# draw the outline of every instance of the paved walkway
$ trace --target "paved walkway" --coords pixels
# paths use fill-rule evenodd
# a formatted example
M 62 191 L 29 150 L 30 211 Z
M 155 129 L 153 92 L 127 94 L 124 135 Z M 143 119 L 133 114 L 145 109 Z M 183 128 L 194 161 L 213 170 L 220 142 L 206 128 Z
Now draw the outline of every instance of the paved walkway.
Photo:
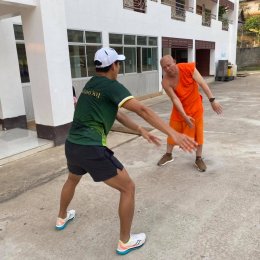
M 216 97 L 223 105 L 225 113 L 221 116 L 215 115 L 205 98 L 205 140 L 204 155 L 208 170 L 204 173 L 197 172 L 193 165 L 194 155 L 184 153 L 176 148 L 174 152 L 175 161 L 163 167 L 156 166 L 157 161 L 165 150 L 165 146 L 157 148 L 135 135 L 112 132 L 109 138 L 109 146 L 114 148 L 115 154 L 124 164 L 136 184 L 136 209 L 132 232 L 145 232 L 149 238 L 143 248 L 125 256 L 124 259 L 156 260 L 183 259 L 242 259 L 259 259 L 260 253 L 260 145 L 259 121 L 260 115 L 260 73 L 246 77 L 227 82 L 217 82 L 210 85 Z M 118 259 L 115 253 L 118 236 L 118 226 L 117 207 L 119 196 L 117 192 L 102 184 L 92 182 L 89 176 L 84 177 L 79 185 L 71 206 L 77 210 L 77 217 L 64 231 L 58 232 L 53 229 L 58 208 L 60 190 L 66 177 L 66 167 L 63 146 L 58 146 L 0 167 L 0 259 L 78 259 L 103 260 Z M 167 121 L 171 105 L 165 95 L 143 101 L 157 112 Z M 148 125 L 131 113 L 129 114 L 141 124 Z M 161 136 L 165 145 L 165 136 L 157 131 L 152 130 Z

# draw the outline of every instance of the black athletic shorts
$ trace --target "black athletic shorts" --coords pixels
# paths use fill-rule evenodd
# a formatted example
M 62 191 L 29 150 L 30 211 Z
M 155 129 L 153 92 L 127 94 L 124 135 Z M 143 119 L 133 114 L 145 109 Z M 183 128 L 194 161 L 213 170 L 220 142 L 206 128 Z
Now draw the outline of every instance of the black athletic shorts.
M 95 182 L 104 181 L 108 179 L 117 175 L 117 169 L 123 170 L 124 166 L 120 162 L 113 154 L 115 154 L 111 150 L 104 146 L 93 146 L 81 145 L 72 143 L 67 140 L 65 144 L 65 156 L 66 154 L 68 168 L 71 173 L 78 175 L 84 175 L 85 173 L 89 173 Z

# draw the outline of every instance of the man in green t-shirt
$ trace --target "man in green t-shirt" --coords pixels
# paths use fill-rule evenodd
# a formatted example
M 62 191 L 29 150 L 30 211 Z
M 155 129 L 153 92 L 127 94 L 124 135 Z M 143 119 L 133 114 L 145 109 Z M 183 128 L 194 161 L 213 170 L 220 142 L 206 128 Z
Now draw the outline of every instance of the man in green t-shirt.
M 104 182 L 104 183 L 120 192 L 119 212 L 120 224 L 120 238 L 116 252 L 122 255 L 126 254 L 132 250 L 142 246 L 145 243 L 146 237 L 144 233 L 136 234 L 130 234 L 131 226 L 134 213 L 134 203 L 135 185 L 129 176 L 125 168 L 113 154 L 111 150 L 106 147 L 106 138 L 115 120 L 116 119 L 125 126 L 140 133 L 149 142 L 160 146 L 160 140 L 155 136 L 131 120 L 126 114 L 119 110 L 120 106 L 136 113 L 150 124 L 172 138 L 184 151 L 191 152 L 196 149 L 197 144 L 190 138 L 173 130 L 150 109 L 134 98 L 128 90 L 116 80 L 120 69 L 120 61 L 126 60 L 124 55 L 118 55 L 114 49 L 108 48 L 101 48 L 96 52 L 94 60 L 97 74 L 88 81 L 79 98 L 76 106 L 73 121 L 65 145 L 65 151 L 69 172 L 68 178 L 65 183 L 61 191 L 60 208 L 56 224 L 56 230 L 62 230 L 75 216 L 75 210 L 66 211 L 74 195 L 75 189 L 81 178 L 84 174 L 89 173 L 95 182 Z

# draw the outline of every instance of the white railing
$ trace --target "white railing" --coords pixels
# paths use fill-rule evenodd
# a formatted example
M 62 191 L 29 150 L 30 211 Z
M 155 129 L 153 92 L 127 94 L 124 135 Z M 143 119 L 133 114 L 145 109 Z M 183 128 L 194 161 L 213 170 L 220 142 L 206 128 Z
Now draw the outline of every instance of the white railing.
M 147 0 L 123 0 L 123 7 L 126 9 L 135 10 L 133 11 L 141 12 L 145 13 L 146 11 Z

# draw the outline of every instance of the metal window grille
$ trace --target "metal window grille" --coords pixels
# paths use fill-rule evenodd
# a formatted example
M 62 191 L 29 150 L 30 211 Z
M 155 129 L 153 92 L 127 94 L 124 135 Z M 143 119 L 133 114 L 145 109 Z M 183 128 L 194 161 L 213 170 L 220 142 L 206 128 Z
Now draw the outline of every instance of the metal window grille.
M 146 11 L 147 4 L 147 0 L 123 0 L 123 6 L 125 9 L 129 9 L 137 12 L 145 13 Z

